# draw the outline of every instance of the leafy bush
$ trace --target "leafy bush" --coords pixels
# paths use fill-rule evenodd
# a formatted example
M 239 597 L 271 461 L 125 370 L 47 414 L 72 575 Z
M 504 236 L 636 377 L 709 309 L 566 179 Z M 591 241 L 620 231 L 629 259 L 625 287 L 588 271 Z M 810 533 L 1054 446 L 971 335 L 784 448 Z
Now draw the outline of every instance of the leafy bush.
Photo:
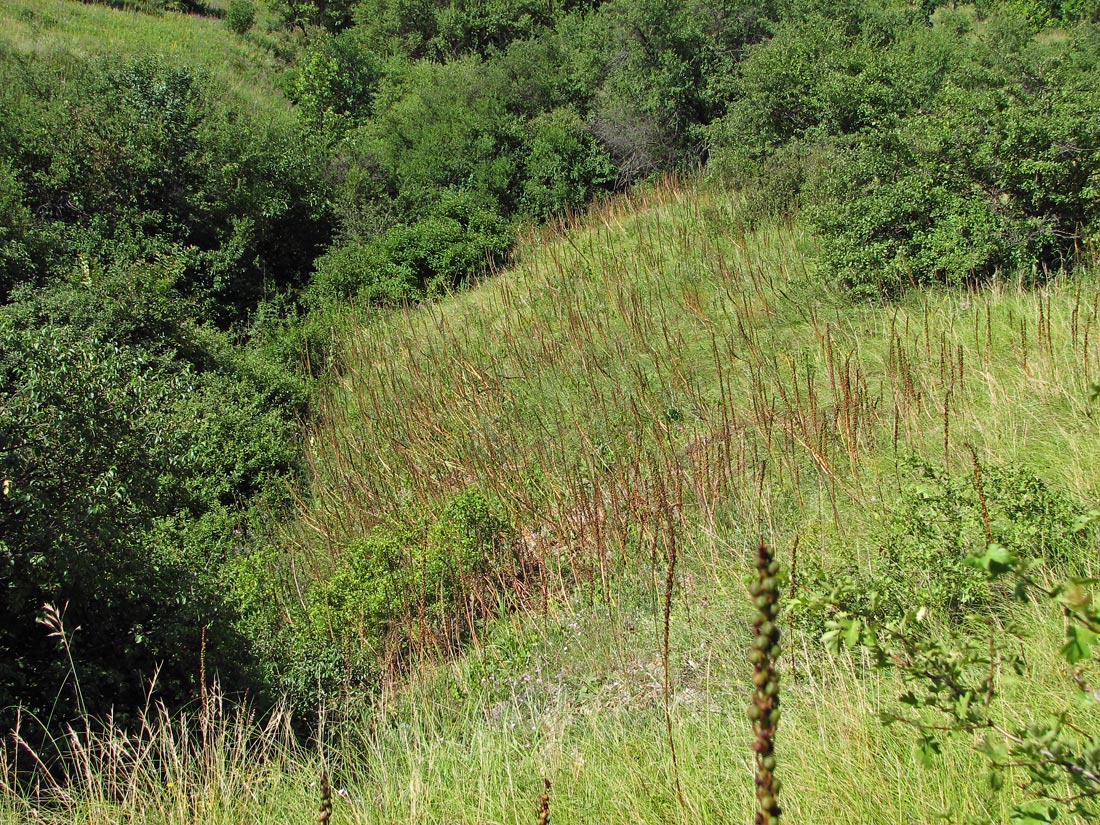
M 615 181 L 616 171 L 610 157 L 587 131 L 579 115 L 570 107 L 561 107 L 533 119 L 528 124 L 527 150 L 525 156 L 524 192 L 521 202 L 521 211 L 536 218 L 543 219 L 569 209 L 578 209 L 588 202 L 594 194 Z
M 173 707 L 191 701 L 198 684 L 200 641 L 205 640 L 207 669 L 230 691 L 263 689 L 250 641 L 236 629 L 236 614 L 218 574 L 225 559 L 252 547 L 258 510 L 282 505 L 288 477 L 296 471 L 292 420 L 303 404 L 302 386 L 236 350 L 224 335 L 192 321 L 194 306 L 172 288 L 178 268 L 164 260 L 106 270 L 88 264 L 77 283 L 16 291 L 0 312 L 0 476 L 4 482 L 0 506 L 0 562 L 5 580 L 0 639 L 5 665 L 0 707 L 22 706 L 49 727 L 60 727 L 84 707 L 95 716 L 115 709 L 120 721 L 143 703 L 149 682 L 158 670 L 157 697 Z M 65 610 L 75 665 L 73 674 L 45 628 L 35 623 L 47 602 Z M 81 701 L 65 691 L 51 714 L 52 700 L 72 674 L 81 682 Z
M 80 338 L 63 327 L 19 329 L 0 318 L 0 338 L 3 342 L 0 470 L 5 491 L 0 501 L 0 558 L 5 580 L 0 642 L 3 652 L 3 724 L 9 725 L 11 709 L 18 704 L 48 725 L 68 722 L 79 709 L 66 691 L 54 708 L 51 701 L 68 679 L 67 664 L 37 621 L 46 602 L 67 609 L 69 628 L 81 628 L 72 643 L 84 706 L 100 715 L 117 706 L 120 714 L 140 706 L 153 673 L 159 666 L 158 695 L 172 703 L 190 699 L 198 673 L 199 641 L 205 627 L 210 667 L 236 688 L 247 686 L 247 647 L 232 634 L 231 613 L 218 594 L 208 561 L 156 541 L 157 523 L 190 497 L 165 475 L 167 465 L 149 445 L 164 423 L 161 414 L 181 388 L 178 382 L 153 377 L 148 356 Z
M 1072 261 L 1077 249 L 1095 236 L 1100 208 L 1100 192 L 1094 184 L 1100 172 L 1100 133 L 1091 113 L 1100 101 L 1099 88 L 1077 83 L 1071 92 L 1067 80 L 1051 80 L 1050 86 L 985 93 L 954 93 L 941 96 L 942 108 L 848 152 L 815 187 L 812 214 L 823 238 L 824 261 L 838 279 L 861 293 L 893 293 L 903 286 L 936 282 L 959 284 L 994 274 L 1031 270 L 1040 276 Z
M 248 32 L 255 23 L 257 10 L 254 0 L 230 0 L 226 13 L 226 22 L 231 31 L 242 36 Z
M 877 620 L 894 620 L 921 609 L 942 620 L 990 609 L 994 604 L 988 577 L 972 563 L 972 557 L 992 543 L 1014 557 L 1068 572 L 1082 566 L 1091 534 L 1080 530 L 1080 519 L 1086 508 L 1024 468 L 1009 466 L 978 466 L 976 475 L 952 477 L 916 460 L 909 463 L 904 486 L 875 539 L 879 547 L 870 571 L 813 571 L 808 577 L 833 610 Z M 813 608 L 801 612 L 802 619 L 821 630 L 822 615 Z M 830 639 L 841 638 L 835 618 Z
M 552 5 L 533 0 L 487 0 L 477 3 L 431 2 L 424 0 L 407 0 L 401 3 L 390 0 L 359 0 L 354 12 L 354 21 L 371 50 L 384 53 L 395 52 L 407 59 L 429 58 L 440 62 L 472 55 L 488 56 L 500 52 L 513 42 L 539 36 L 571 12 L 587 9 L 598 4 L 592 0 L 567 0 Z
M 413 301 L 417 295 L 419 280 L 412 266 L 403 260 L 394 260 L 380 243 L 366 245 L 354 244 L 334 247 L 317 259 L 315 275 L 306 294 L 309 302 L 315 306 L 330 305 L 353 297 L 361 302 L 389 305 Z
M 36 245 L 36 234 L 32 213 L 26 205 L 24 189 L 9 164 L 0 164 L 0 303 L 5 302 L 10 291 L 17 283 L 35 280 L 35 260 L 39 255 Z
M 33 255 L 24 277 L 27 281 L 66 276 L 77 257 L 106 265 L 169 256 L 185 264 L 177 285 L 182 292 L 205 300 L 203 316 L 227 324 L 240 320 L 271 286 L 299 283 L 329 233 L 328 197 L 317 154 L 303 136 L 280 126 L 262 126 L 221 102 L 203 79 L 155 59 L 94 65 L 58 57 L 30 63 L 0 49 L 0 94 L 10 115 L 0 125 L 0 141 L 14 181 L 4 185 L 5 204 L 18 199 L 35 217 L 34 232 L 21 232 L 23 250 Z
M 471 625 L 495 609 L 498 579 L 505 569 L 513 529 L 490 500 L 476 490 L 467 490 L 455 496 L 426 527 L 378 527 L 342 545 L 331 573 L 317 581 L 299 605 L 284 603 L 278 580 L 287 565 L 270 551 L 239 557 L 230 566 L 237 601 L 242 606 L 242 626 L 269 656 L 270 678 L 303 709 L 314 707 L 319 700 L 371 689 L 385 668 L 400 662 L 411 646 L 460 642 Z
M 594 96 L 592 129 L 619 166 L 622 181 L 628 182 L 684 159 L 697 160 L 702 156 L 699 129 L 722 115 L 733 94 L 727 85 L 743 50 L 767 35 L 769 4 L 750 2 L 712 2 L 705 0 L 671 4 L 654 0 L 621 0 L 602 6 L 593 35 L 601 45 L 605 76 Z
M 976 749 L 989 761 L 989 787 L 1000 790 L 1010 772 L 1022 777 L 1026 799 L 1013 805 L 1011 820 L 1035 823 L 1055 822 L 1063 812 L 1090 820 L 1096 817 L 1095 801 L 1100 798 L 1100 742 L 1092 728 L 1075 723 L 1074 712 L 1096 703 L 1096 691 L 1089 681 L 1095 662 L 1093 646 L 1100 636 L 1100 618 L 1090 589 L 1096 580 L 1050 573 L 1039 560 L 1022 557 L 994 539 L 974 549 L 966 561 L 988 587 L 1056 614 L 1065 634 L 1060 654 L 1067 669 L 1057 673 L 1055 684 L 1074 685 L 1052 713 L 1006 713 L 1001 707 L 1008 681 L 1032 673 L 1023 653 L 1027 636 L 1021 623 L 958 621 L 946 626 L 930 618 L 925 608 L 903 610 L 885 618 L 875 607 L 874 601 L 850 611 L 833 601 L 827 605 L 835 613 L 825 640 L 834 648 L 863 646 L 875 668 L 896 670 L 904 685 L 899 711 L 882 714 L 886 724 L 900 722 L 917 732 L 917 758 L 930 765 L 942 750 L 941 741 L 949 737 L 972 737 Z M 1073 532 L 1088 533 L 1100 517 L 1100 511 L 1092 510 L 1075 519 Z M 1029 510 L 1030 495 L 1025 492 L 1016 501 Z
M 357 31 L 349 31 L 335 36 L 321 39 L 302 59 L 298 67 L 294 96 L 301 117 L 310 127 L 323 128 L 338 133 L 370 114 L 372 98 L 381 76 L 381 68 L 374 53 L 363 48 Z

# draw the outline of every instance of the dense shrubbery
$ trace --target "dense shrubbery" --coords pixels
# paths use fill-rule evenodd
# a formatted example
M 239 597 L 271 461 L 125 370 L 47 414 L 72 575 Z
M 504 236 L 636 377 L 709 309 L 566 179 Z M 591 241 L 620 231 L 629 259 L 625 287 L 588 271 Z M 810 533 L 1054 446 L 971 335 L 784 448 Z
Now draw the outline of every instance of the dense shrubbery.
M 808 589 L 818 593 L 796 606 L 795 614 L 812 624 L 824 618 L 816 609 L 823 602 L 831 606 L 833 631 L 825 634 L 826 640 L 838 644 L 851 616 L 860 616 L 861 620 L 894 621 L 919 610 L 940 622 L 958 622 L 965 614 L 986 613 L 1004 606 L 1003 592 L 998 599 L 987 575 L 972 560 L 991 544 L 1020 560 L 1063 572 L 1078 573 L 1093 535 L 1079 528 L 1088 507 L 1049 485 L 1026 468 L 1010 466 L 976 466 L 976 474 L 953 477 L 914 459 L 908 465 L 903 488 L 874 539 L 878 546 L 873 562 L 867 570 L 813 571 L 806 576 L 813 582 Z
M 320 163 L 300 134 L 252 122 L 191 73 L 151 59 L 110 65 L 55 58 L 33 61 L 5 51 L 0 57 L 5 118 L 0 121 L 0 209 L 4 213 L 0 279 L 0 564 L 4 567 L 0 630 L 4 675 L 0 682 L 1 723 L 7 727 L 18 704 L 47 726 L 63 724 L 78 710 L 75 694 L 61 688 L 73 675 L 47 629 L 35 623 L 47 602 L 64 610 L 83 701 L 92 714 L 116 708 L 121 717 L 141 704 L 156 672 L 159 698 L 173 704 L 191 700 L 198 677 L 201 641 L 205 641 L 207 666 L 232 690 L 262 687 L 219 574 L 224 561 L 254 543 L 260 510 L 281 504 L 297 461 L 293 421 L 304 412 L 306 384 L 221 330 L 243 325 L 264 296 L 299 285 L 330 230 Z
M 121 716 L 140 705 L 158 666 L 158 697 L 170 702 L 188 701 L 199 674 L 200 640 L 205 639 L 208 668 L 235 689 L 258 685 L 250 672 L 249 647 L 239 635 L 218 572 L 224 559 L 249 545 L 255 511 L 292 472 L 296 458 L 286 418 L 301 392 L 292 382 L 281 385 L 257 373 L 215 332 L 196 328 L 187 316 L 188 302 L 157 284 L 160 271 L 136 267 L 103 274 L 90 282 L 23 293 L 0 311 L 0 472 L 5 490 L 0 502 L 0 563 L 5 568 L 0 641 L 4 663 L 1 722 L 9 724 L 14 703 L 38 715 L 43 724 L 64 722 L 77 710 L 68 691 L 59 692 L 69 666 L 37 620 L 46 602 L 64 607 L 84 703 L 96 714 L 115 706 Z
M 12 54 L 0 54 L 3 104 L 9 114 L 0 125 L 0 148 L 8 163 L 0 206 L 14 216 L 15 254 L 26 258 L 19 277 L 5 276 L 5 281 L 42 284 L 67 275 L 81 259 L 93 266 L 119 261 L 171 259 L 179 265 L 172 286 L 202 302 L 201 317 L 226 325 L 241 321 L 266 292 L 303 282 L 313 259 L 329 238 L 328 200 L 319 157 L 301 134 L 255 122 L 228 107 L 193 74 L 150 59 L 113 66 L 26 60 Z M 27 224 L 26 213 L 36 216 L 33 226 Z M 40 253 L 27 258 L 31 245 Z
M 332 570 L 312 587 L 303 600 L 287 599 L 277 577 L 288 565 L 269 550 L 238 556 L 230 568 L 236 602 L 245 607 L 245 626 L 261 653 L 269 682 L 304 708 L 316 708 L 319 702 L 351 693 L 369 693 L 388 666 L 399 666 L 415 644 L 419 652 L 460 643 L 477 621 L 497 606 L 499 586 L 514 572 L 510 567 L 514 530 L 491 499 L 471 488 L 456 495 L 433 520 L 418 519 L 408 526 L 380 526 L 340 547 Z
M 761 192 L 761 208 L 785 208 L 802 198 L 822 240 L 826 272 L 861 295 L 890 295 L 914 284 L 974 282 L 998 273 L 1040 278 L 1072 261 L 1078 249 L 1095 241 L 1100 140 L 1092 114 L 1097 108 L 1096 28 L 1084 25 L 1059 38 L 1033 39 L 1027 20 L 1008 4 L 981 21 L 962 11 L 940 10 L 930 19 L 906 9 L 857 3 L 784 20 L 773 39 L 752 50 L 737 72 L 738 97 L 727 116 L 711 130 L 717 170 L 723 170 Z

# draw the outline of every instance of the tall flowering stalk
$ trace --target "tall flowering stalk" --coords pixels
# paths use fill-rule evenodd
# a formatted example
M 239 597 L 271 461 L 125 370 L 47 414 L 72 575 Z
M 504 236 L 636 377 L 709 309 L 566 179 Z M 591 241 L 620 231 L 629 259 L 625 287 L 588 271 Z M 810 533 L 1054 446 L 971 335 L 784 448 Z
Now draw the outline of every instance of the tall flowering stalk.
M 774 775 L 776 760 L 774 753 L 774 742 L 779 719 L 779 696 L 780 676 L 774 665 L 780 653 L 779 642 L 780 632 L 777 620 L 779 597 L 778 573 L 779 566 L 766 546 L 761 543 L 757 549 L 756 570 L 758 575 L 749 588 L 757 612 L 754 622 L 754 636 L 750 659 L 754 669 L 753 676 L 754 693 L 748 711 L 755 735 L 753 750 L 755 754 L 755 781 L 758 809 L 755 820 L 756 825 L 773 825 L 779 821 L 781 810 L 778 803 L 779 782 Z

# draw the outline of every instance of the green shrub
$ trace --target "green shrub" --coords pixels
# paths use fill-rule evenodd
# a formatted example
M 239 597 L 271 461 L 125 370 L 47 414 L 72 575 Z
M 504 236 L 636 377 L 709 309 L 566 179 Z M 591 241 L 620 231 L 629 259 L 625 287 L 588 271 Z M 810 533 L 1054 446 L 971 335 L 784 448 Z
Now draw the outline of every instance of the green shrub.
M 142 705 L 149 681 L 159 668 L 158 697 L 173 705 L 191 700 L 196 686 L 200 638 L 205 632 L 209 667 L 234 689 L 249 686 L 249 649 L 233 631 L 231 611 L 219 594 L 209 548 L 195 549 L 163 541 L 162 522 L 178 510 L 203 509 L 192 498 L 201 491 L 179 486 L 176 478 L 188 475 L 187 458 L 161 441 L 167 434 L 174 443 L 179 422 L 167 414 L 187 383 L 157 373 L 157 360 L 134 349 L 86 339 L 71 328 L 48 325 L 24 328 L 0 316 L 0 475 L 3 479 L 0 514 L 0 565 L 4 580 L 0 645 L 4 649 L 0 723 L 9 727 L 16 705 L 52 726 L 72 721 L 83 704 L 92 714 L 104 714 L 116 707 L 120 720 Z M 37 621 L 46 602 L 66 609 L 70 629 L 79 628 L 71 644 L 83 700 L 58 691 L 68 678 L 68 663 Z
M 941 620 L 961 618 L 964 614 L 987 611 L 1004 602 L 996 600 L 987 575 L 971 562 L 990 542 L 1015 558 L 1040 563 L 1047 569 L 1075 572 L 1084 569 L 1092 534 L 1078 529 L 1086 507 L 1024 468 L 1010 466 L 980 466 L 981 492 L 975 475 L 950 476 L 914 459 L 907 465 L 902 492 L 891 505 L 875 539 L 878 549 L 867 571 L 806 571 L 806 579 L 816 581 L 812 588 L 831 594 L 826 600 L 838 609 L 880 621 L 896 621 L 907 613 L 924 609 Z M 812 609 L 800 616 L 819 631 L 821 617 Z
M 26 206 L 23 186 L 8 163 L 0 162 L 0 303 L 6 302 L 9 292 L 18 282 L 35 282 L 35 261 L 39 256 L 36 249 L 36 234 L 31 211 Z
M 226 22 L 231 31 L 242 36 L 248 32 L 255 23 L 257 10 L 254 0 L 230 0 L 226 13 Z
M 525 155 L 524 193 L 522 199 L 522 211 L 540 220 L 569 209 L 579 209 L 588 202 L 594 193 L 607 188 L 615 181 L 617 172 L 610 157 L 587 131 L 581 118 L 571 106 L 555 109 L 531 120 L 528 124 L 527 151 Z
M 330 305 L 353 298 L 365 303 L 398 304 L 414 300 L 418 293 L 418 279 L 412 267 L 404 261 L 391 259 L 380 244 L 334 246 L 316 261 L 316 271 L 306 294 L 307 301 L 314 307 Z
M 81 258 L 108 266 L 169 256 L 185 265 L 176 285 L 182 293 L 205 300 L 202 315 L 227 325 L 240 320 L 270 287 L 297 284 L 330 234 L 329 200 L 319 158 L 319 147 L 291 128 L 259 122 L 225 104 L 204 78 L 155 58 L 99 63 L 54 56 L 30 63 L 0 48 L 0 97 L 9 116 L 0 123 L 0 139 L 14 182 L 3 186 L 5 204 L 19 199 L 34 217 L 33 233 L 20 232 L 20 247 L 32 257 L 25 276 L 28 283 L 68 275 L 74 260 Z
M 592 102 L 592 130 L 611 154 L 625 182 L 684 160 L 698 161 L 702 155 L 700 129 L 722 115 L 734 92 L 728 85 L 744 49 L 767 36 L 769 3 L 757 2 L 710 2 L 706 0 L 672 3 L 655 0 L 621 0 L 603 5 L 592 25 L 591 35 L 600 46 L 604 76 Z
M 372 98 L 381 76 L 381 69 L 377 56 L 361 47 L 361 39 L 354 30 L 319 40 L 299 62 L 293 97 L 301 117 L 310 127 L 326 129 L 338 133 L 370 114 Z
M 1100 101 L 1100 89 L 1088 75 L 1071 92 L 1068 80 L 1053 75 L 1050 87 L 990 92 L 955 92 L 941 96 L 941 108 L 845 151 L 813 188 L 811 216 L 823 239 L 823 257 L 829 272 L 859 293 L 890 294 L 907 285 L 934 283 L 958 284 L 986 278 L 997 272 L 1035 278 L 1073 262 L 1076 251 L 1094 239 L 1100 216 L 1100 191 L 1094 183 L 1100 172 L 1100 130 L 1092 113 Z
M 299 615 L 295 604 L 281 604 L 280 587 L 270 581 L 287 568 L 271 551 L 239 559 L 232 565 L 234 588 L 247 633 L 273 657 L 271 679 L 305 708 L 316 705 L 317 700 L 372 689 L 381 673 L 416 645 L 454 644 L 464 639 L 470 626 L 496 609 L 500 576 L 507 570 L 513 530 L 496 505 L 475 489 L 458 493 L 427 527 L 379 527 L 342 545 L 331 573 L 310 588 Z

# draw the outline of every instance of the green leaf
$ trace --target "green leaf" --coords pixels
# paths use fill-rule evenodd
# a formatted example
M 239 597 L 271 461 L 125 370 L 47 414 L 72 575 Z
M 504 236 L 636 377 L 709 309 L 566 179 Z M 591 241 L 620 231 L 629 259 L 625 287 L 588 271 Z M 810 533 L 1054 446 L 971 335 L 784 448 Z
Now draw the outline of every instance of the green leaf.
M 980 568 L 986 571 L 992 576 L 999 576 L 1013 569 L 1018 560 L 1007 548 L 996 542 L 991 542 L 987 546 L 983 555 L 977 557 L 975 561 Z
M 1063 657 L 1071 664 L 1075 664 L 1089 657 L 1090 653 L 1090 645 L 1096 640 L 1096 634 L 1081 625 L 1075 624 L 1070 624 L 1067 629 L 1067 641 L 1061 650 Z
M 823 634 L 821 638 L 821 642 L 828 652 L 834 655 L 838 655 L 842 650 L 841 639 L 842 628 L 837 624 L 830 622 L 829 625 L 830 629 Z
M 987 775 L 987 781 L 989 788 L 993 791 L 998 791 L 1002 789 L 1004 784 L 1003 772 L 998 769 L 992 769 Z
M 1049 823 L 1055 821 L 1058 817 L 1058 809 L 1048 803 L 1037 801 L 1016 806 L 1010 816 L 1011 821 L 1034 825 L 1034 823 Z
M 848 648 L 854 648 L 859 642 L 861 636 L 862 624 L 861 620 L 857 619 L 852 619 L 845 632 L 844 640 L 845 644 Z
M 933 766 L 936 756 L 940 754 L 942 750 L 940 743 L 927 734 L 919 738 L 916 745 L 916 751 L 919 762 L 926 767 Z

